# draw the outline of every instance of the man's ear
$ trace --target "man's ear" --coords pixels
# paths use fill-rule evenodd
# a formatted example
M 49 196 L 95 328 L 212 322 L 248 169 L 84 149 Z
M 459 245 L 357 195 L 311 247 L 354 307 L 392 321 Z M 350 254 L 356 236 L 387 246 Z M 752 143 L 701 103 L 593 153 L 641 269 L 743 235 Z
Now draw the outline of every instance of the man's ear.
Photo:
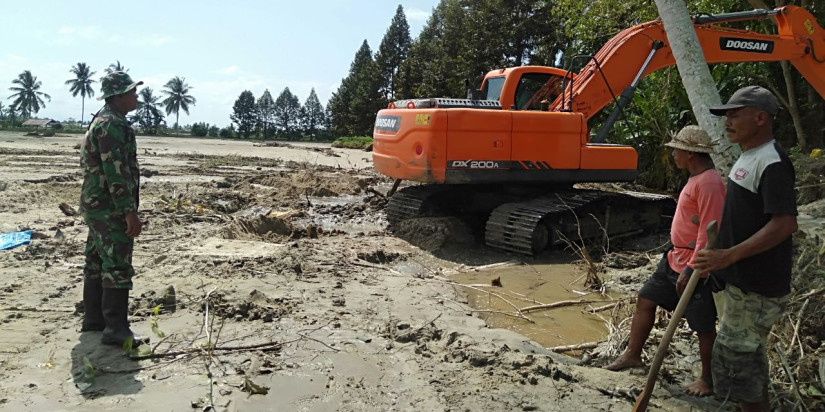
M 760 110 L 756 112 L 756 117 L 757 125 L 762 126 L 769 123 L 770 122 L 772 117 L 768 112 Z

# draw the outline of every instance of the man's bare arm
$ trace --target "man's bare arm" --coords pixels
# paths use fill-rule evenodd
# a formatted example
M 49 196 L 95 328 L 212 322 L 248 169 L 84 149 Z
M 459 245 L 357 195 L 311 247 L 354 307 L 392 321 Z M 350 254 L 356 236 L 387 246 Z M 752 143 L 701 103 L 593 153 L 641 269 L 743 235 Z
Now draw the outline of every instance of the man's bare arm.
M 699 251 L 694 261 L 694 268 L 704 272 L 710 272 L 723 269 L 739 261 L 766 251 L 778 245 L 794 233 L 798 228 L 796 216 L 787 214 L 774 214 L 771 219 L 763 228 L 747 239 L 739 244 L 727 249 L 703 250 Z

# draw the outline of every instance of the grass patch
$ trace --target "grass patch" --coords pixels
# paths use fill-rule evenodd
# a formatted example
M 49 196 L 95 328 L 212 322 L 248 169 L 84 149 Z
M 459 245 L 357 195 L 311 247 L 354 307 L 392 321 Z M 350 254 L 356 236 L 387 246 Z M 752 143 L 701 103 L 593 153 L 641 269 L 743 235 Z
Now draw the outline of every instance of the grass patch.
M 373 143 L 373 138 L 366 136 L 348 136 L 344 137 L 341 137 L 332 142 L 331 146 L 337 148 L 344 148 L 359 149 L 363 150 L 369 148 Z

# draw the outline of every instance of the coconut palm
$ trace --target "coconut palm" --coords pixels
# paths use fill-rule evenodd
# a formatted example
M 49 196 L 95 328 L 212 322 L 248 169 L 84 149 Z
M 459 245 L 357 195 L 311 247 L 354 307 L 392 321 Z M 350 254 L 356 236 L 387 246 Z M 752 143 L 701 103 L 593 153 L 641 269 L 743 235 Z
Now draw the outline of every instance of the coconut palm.
M 75 78 L 67 80 L 65 84 L 70 86 L 70 91 L 75 98 L 79 93 L 82 99 L 81 122 L 83 126 L 83 122 L 85 110 L 85 98 L 94 96 L 94 90 L 90 85 L 96 81 L 91 79 L 95 72 L 91 71 L 89 66 L 84 63 L 80 62 L 73 66 L 69 71 L 75 75 Z
M 139 97 L 137 109 L 134 118 L 138 123 L 147 133 L 156 134 L 158 128 L 163 122 L 163 112 L 158 108 L 159 104 L 158 101 L 160 98 L 153 95 L 153 90 L 150 88 L 142 88 L 139 93 Z
M 185 83 L 185 79 L 177 76 L 176 76 L 165 83 L 163 92 L 168 96 L 162 102 L 168 115 L 174 112 L 176 116 L 175 128 L 178 128 L 179 113 L 182 109 L 188 116 L 189 112 L 189 105 L 196 105 L 196 99 L 189 94 L 191 87 Z
M 29 118 L 33 115 L 39 112 L 40 108 L 45 108 L 44 97 L 50 102 L 50 95 L 39 91 L 42 84 L 29 70 L 25 70 L 18 77 L 11 82 L 16 85 L 8 89 L 16 93 L 9 96 L 9 99 L 14 99 L 11 106 L 16 111 L 20 113 L 23 118 Z
M 112 63 L 105 69 L 104 69 L 107 74 L 109 74 L 116 71 L 128 72 L 128 69 L 123 66 L 117 59 L 116 63 Z

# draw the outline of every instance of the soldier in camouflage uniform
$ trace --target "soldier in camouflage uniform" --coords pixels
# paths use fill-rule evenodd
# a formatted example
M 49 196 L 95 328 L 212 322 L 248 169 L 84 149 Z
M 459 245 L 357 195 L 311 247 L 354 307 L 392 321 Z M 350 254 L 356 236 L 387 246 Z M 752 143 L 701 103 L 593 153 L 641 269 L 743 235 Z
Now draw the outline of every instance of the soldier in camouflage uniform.
M 716 250 L 700 251 L 694 261 L 696 270 L 713 272 L 711 278 L 724 288 L 717 296 L 720 309 L 720 326 L 713 349 L 712 370 L 714 389 L 717 395 L 737 401 L 742 411 L 769 411 L 768 391 L 769 367 L 766 352 L 766 340 L 771 328 L 780 318 L 789 300 L 792 265 L 792 235 L 797 229 L 794 167 L 789 158 L 774 139 L 772 132 L 773 119 L 778 110 L 777 98 L 769 91 L 759 86 L 748 86 L 736 91 L 726 104 L 709 109 L 713 114 L 726 117 L 725 128 L 731 142 L 740 144 L 743 151 L 729 173 L 727 190 Z
M 128 74 L 117 71 L 109 74 L 101 80 L 103 94 L 97 100 L 105 100 L 105 105 L 95 116 L 85 137 L 81 150 L 81 165 L 84 176 L 80 203 L 80 207 L 89 229 L 85 251 L 86 259 L 84 270 L 84 298 L 85 312 L 81 331 L 102 331 L 102 342 L 106 344 L 121 345 L 129 338 L 133 338 L 133 347 L 145 342 L 144 338 L 134 336 L 130 329 L 127 317 L 129 292 L 134 274 L 132 255 L 134 240 L 141 232 L 142 224 L 137 215 L 139 199 L 139 168 L 137 160 L 135 133 L 125 116 L 137 107 L 136 87 L 144 82 L 133 82 Z

